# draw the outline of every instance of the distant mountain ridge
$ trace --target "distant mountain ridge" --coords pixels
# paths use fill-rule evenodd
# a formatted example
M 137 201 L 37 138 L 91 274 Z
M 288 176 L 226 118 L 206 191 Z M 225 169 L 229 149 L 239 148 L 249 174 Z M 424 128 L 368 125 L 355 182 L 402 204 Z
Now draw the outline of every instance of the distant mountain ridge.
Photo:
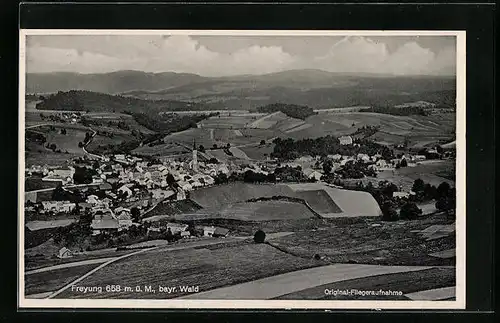
M 26 74 L 26 93 L 54 93 L 60 91 L 81 90 L 111 94 L 116 94 L 143 99 L 180 101 L 203 104 L 215 109 L 250 109 L 269 104 L 279 103 L 305 105 L 316 108 L 362 105 L 393 105 L 416 101 L 426 101 L 450 107 L 454 106 L 456 81 L 454 77 L 422 76 L 398 76 L 334 73 L 319 70 L 306 69 L 302 70 L 292 70 L 261 75 L 249 75 L 214 77 L 206 77 L 194 74 L 169 72 L 161 73 L 149 73 L 137 71 L 123 71 L 100 74 L 57 73 L 39 74 Z

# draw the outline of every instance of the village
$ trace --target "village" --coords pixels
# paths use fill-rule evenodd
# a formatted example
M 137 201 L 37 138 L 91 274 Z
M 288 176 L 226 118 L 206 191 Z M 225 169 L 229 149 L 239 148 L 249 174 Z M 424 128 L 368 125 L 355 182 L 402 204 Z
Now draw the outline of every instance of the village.
M 87 155 L 70 160 L 66 167 L 55 167 L 34 165 L 26 169 L 26 178 L 38 177 L 43 182 L 58 183 L 56 188 L 29 191 L 25 192 L 25 212 L 31 221 L 27 227 L 36 222 L 39 227 L 33 226 L 33 230 L 46 228 L 43 224 L 53 228 L 55 221 L 50 220 L 68 217 L 77 220 L 79 216 L 88 218 L 91 234 L 95 241 L 102 241 L 130 230 L 144 232 L 147 239 L 163 238 L 170 241 L 197 237 L 226 237 L 231 232 L 226 228 L 211 226 L 191 227 L 186 224 L 180 223 L 149 221 L 148 214 L 159 205 L 169 205 L 185 201 L 193 190 L 226 183 L 230 180 L 242 180 L 246 182 L 310 182 L 323 181 L 333 186 L 343 179 L 348 181 L 351 174 L 345 170 L 355 167 L 362 170 L 358 177 L 376 177 L 379 172 L 414 166 L 434 160 L 454 158 L 449 150 L 443 153 L 434 148 L 428 149 L 418 154 L 404 153 L 390 159 L 384 159 L 381 153 L 370 155 L 362 153 L 351 155 L 331 154 L 322 157 L 302 156 L 291 161 L 268 160 L 243 163 L 223 162 L 216 160 L 199 161 L 195 144 L 190 158 L 182 160 L 172 158 L 161 161 L 150 157 L 141 157 L 123 154 L 104 156 Z M 354 142 L 352 136 L 343 136 L 338 138 L 340 146 L 355 147 L 361 145 Z M 401 190 L 393 193 L 395 197 L 406 198 L 416 192 Z M 72 222 L 60 222 L 62 227 Z M 45 198 L 39 195 L 45 192 Z M 108 247 L 114 244 L 103 244 Z

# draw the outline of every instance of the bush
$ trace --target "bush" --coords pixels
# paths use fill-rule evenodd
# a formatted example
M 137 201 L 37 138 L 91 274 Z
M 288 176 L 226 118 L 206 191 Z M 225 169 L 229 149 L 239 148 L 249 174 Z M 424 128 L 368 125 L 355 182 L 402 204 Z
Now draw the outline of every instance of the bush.
M 397 221 L 399 218 L 398 214 L 395 208 L 393 203 L 389 201 L 383 203 L 381 208 L 382 214 L 382 220 L 385 221 Z
M 402 206 L 400 212 L 400 218 L 409 220 L 413 220 L 417 218 L 418 216 L 422 214 L 422 210 L 418 208 L 417 204 L 410 202 L 408 202 Z
M 264 231 L 260 230 L 258 230 L 254 235 L 254 242 L 257 243 L 264 243 L 266 235 Z

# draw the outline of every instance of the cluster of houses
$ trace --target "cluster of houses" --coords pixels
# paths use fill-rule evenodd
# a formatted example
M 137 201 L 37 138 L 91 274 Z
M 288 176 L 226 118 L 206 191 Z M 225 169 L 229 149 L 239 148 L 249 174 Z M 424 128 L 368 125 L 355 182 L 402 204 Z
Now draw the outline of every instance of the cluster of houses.
M 75 167 L 57 168 L 46 166 L 32 166 L 26 169 L 26 176 L 42 175 L 42 181 L 59 181 L 64 191 L 71 192 L 77 191 L 84 196 L 84 201 L 77 204 L 69 201 L 57 201 L 53 200 L 37 201 L 37 191 L 25 192 L 25 200 L 32 202 L 26 206 L 26 210 L 35 210 L 34 205 L 38 204 L 37 210 L 41 213 L 70 213 L 78 207 L 81 212 L 88 212 L 94 216 L 91 224 L 92 234 L 97 235 L 103 232 L 118 232 L 128 228 L 134 224 L 132 219 L 131 208 L 136 207 L 142 213 L 156 204 L 152 202 L 184 200 L 188 192 L 201 187 L 209 186 L 215 183 L 214 177 L 221 173 L 229 175 L 230 171 L 227 165 L 199 162 L 195 159 L 189 162 L 170 160 L 153 163 L 138 157 L 118 154 L 113 156 L 96 159 L 87 157 L 81 157 L 73 162 Z M 73 178 L 77 166 L 95 170 L 91 183 L 75 185 Z M 223 236 L 227 235 L 226 229 L 206 227 L 203 236 Z M 183 238 L 189 234 L 183 225 L 171 224 L 167 226 L 174 232 L 181 230 Z
M 174 223 L 170 222 L 165 224 L 153 223 L 153 225 L 148 228 L 148 234 L 151 235 L 155 233 L 167 232 L 168 230 L 173 235 L 178 235 L 182 238 L 189 238 L 193 237 L 188 229 L 189 226 L 187 224 L 179 223 Z M 221 237 L 223 238 L 228 236 L 230 231 L 225 228 L 213 226 L 201 226 L 194 229 L 205 237 Z

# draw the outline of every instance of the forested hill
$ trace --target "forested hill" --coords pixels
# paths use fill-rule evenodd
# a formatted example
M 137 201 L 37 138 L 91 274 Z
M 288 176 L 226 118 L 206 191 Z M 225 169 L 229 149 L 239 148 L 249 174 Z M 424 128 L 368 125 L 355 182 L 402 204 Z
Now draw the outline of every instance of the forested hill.
M 276 104 L 270 104 L 256 108 L 257 112 L 268 113 L 272 113 L 280 111 L 290 117 L 304 120 L 315 113 L 313 109 L 307 106 L 296 105 L 294 104 L 274 103 Z
M 60 92 L 42 97 L 42 101 L 37 104 L 36 108 L 42 110 L 68 110 L 98 112 L 135 112 L 172 111 L 195 110 L 202 110 L 207 108 L 204 104 L 191 103 L 171 100 L 147 100 L 117 95 L 112 95 L 88 91 L 79 91 L 74 90 L 66 92 Z

